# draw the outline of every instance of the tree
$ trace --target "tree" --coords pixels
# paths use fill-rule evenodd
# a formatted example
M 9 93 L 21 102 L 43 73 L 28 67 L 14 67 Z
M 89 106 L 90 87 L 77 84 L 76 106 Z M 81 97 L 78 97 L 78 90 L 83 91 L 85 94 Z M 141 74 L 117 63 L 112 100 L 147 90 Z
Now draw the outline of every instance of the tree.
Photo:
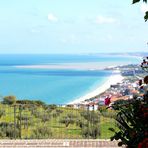
M 16 100 L 16 97 L 14 96 L 7 96 L 3 98 L 3 104 L 7 104 L 10 105 L 15 104 Z
M 78 121 L 77 125 L 79 125 L 79 126 L 82 130 L 82 136 L 86 138 L 91 138 L 95 139 L 99 137 L 100 135 L 100 117 L 98 113 L 93 111 L 81 111 L 80 113 L 82 117 L 81 118 L 83 117 L 84 118 L 82 122 L 81 120 L 79 121 Z
M 144 18 L 146 22 L 148 19 L 148 11 L 146 11 L 145 14 Z M 140 0 L 133 0 L 133 4 L 138 3 L 136 2 L 140 2 Z M 143 2 L 147 3 L 147 0 L 143 0 Z
M 67 113 L 66 115 L 62 116 L 59 122 L 65 124 L 66 127 L 70 126 L 68 125 L 70 124 L 74 124 L 76 121 L 76 115 L 75 115 L 71 113 Z
M 38 125 L 38 127 L 37 125 L 35 129 L 33 129 L 33 134 L 32 132 L 31 138 L 36 139 L 43 139 L 50 138 L 52 135 L 52 131 L 50 127 L 46 125 Z

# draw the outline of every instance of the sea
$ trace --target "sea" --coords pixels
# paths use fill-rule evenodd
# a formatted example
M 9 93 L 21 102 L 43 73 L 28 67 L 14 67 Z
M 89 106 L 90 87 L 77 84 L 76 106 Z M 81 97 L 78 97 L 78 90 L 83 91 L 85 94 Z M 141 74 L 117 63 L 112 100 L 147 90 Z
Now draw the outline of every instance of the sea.
M 25 68 L 22 66 L 39 65 L 59 65 L 67 63 L 74 63 L 78 65 L 81 63 L 86 64 L 87 68 L 87 63 L 98 64 L 98 66 L 103 64 L 106 65 L 110 64 L 110 67 L 114 63 L 115 65 L 122 64 L 140 64 L 140 59 L 136 57 L 124 56 L 115 55 L 97 54 L 79 54 L 81 55 L 75 54 L 0 54 L 0 99 L 2 100 L 4 96 L 13 95 L 17 97 L 17 100 L 21 100 L 25 99 L 30 100 L 39 100 L 44 102 L 48 104 L 65 104 L 74 100 L 92 91 L 103 84 L 113 72 L 111 71 L 95 69 L 86 68 L 84 69 L 80 67 L 79 69 L 74 68 L 70 69 L 64 69 L 56 68 L 58 69 L 36 68 Z

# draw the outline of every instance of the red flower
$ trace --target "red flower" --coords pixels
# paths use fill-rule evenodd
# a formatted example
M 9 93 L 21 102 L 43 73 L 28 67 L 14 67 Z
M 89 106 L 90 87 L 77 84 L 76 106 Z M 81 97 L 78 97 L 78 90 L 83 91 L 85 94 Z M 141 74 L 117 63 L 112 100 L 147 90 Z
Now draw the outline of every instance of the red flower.
M 138 148 L 147 148 L 148 146 L 148 138 L 145 138 L 143 141 L 138 144 Z
M 105 100 L 105 105 L 109 105 L 111 102 L 111 97 L 107 97 Z

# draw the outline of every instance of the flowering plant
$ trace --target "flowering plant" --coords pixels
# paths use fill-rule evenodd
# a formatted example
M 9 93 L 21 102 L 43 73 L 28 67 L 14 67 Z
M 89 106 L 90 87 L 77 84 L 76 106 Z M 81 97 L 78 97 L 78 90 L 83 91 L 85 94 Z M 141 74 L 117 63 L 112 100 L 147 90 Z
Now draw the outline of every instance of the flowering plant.
M 111 98 L 112 97 L 108 96 L 106 97 L 104 102 L 107 107 L 111 102 Z
M 119 129 L 119 130 L 117 133 L 114 129 L 110 128 L 111 131 L 115 132 L 114 136 L 110 138 L 112 139 L 110 140 L 122 140 L 117 144 L 120 146 L 125 145 L 128 147 L 133 148 L 138 147 L 139 144 L 143 142 L 146 137 L 147 139 L 148 133 L 148 106 L 147 102 L 144 98 L 140 98 L 136 97 L 138 98 L 133 98 L 132 100 L 124 102 L 124 104 L 118 104 L 112 105 L 112 108 L 119 112 L 117 114 L 117 115 L 115 118 L 117 122 L 117 125 Z M 146 95 L 145 97 L 148 99 Z
M 111 140 L 119 140 L 121 141 L 117 144 L 120 146 L 125 145 L 130 148 L 134 148 L 136 147 L 140 148 L 144 148 L 148 147 L 148 103 L 148 74 L 144 79 L 139 81 L 139 85 L 140 87 L 143 86 L 144 93 L 143 96 L 137 97 L 139 96 L 132 98 L 134 99 L 129 100 L 119 103 L 114 103 L 112 106 L 113 109 L 117 111 L 117 115 L 115 118 L 116 122 L 117 120 L 117 125 L 119 129 L 119 131 L 115 131 L 113 128 L 108 129 L 115 133 L 114 136 L 111 137 Z M 144 71 L 148 72 L 148 57 L 146 57 L 141 64 L 141 68 L 142 67 Z M 144 82 L 144 85 L 141 84 Z

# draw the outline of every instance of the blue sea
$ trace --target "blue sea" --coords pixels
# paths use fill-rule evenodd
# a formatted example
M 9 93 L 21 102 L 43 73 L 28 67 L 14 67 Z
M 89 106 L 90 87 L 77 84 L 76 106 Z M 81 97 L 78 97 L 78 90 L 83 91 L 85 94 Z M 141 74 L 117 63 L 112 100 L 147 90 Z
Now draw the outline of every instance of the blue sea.
M 80 63 L 96 63 L 100 64 L 105 63 L 103 64 L 110 63 L 116 63 L 117 66 L 119 62 L 125 64 L 131 64 L 140 63 L 140 59 L 136 58 L 116 56 L 114 55 L 98 55 L 100 54 L 92 55 L 66 55 L 62 54 L 50 55 L 46 55 L 40 54 L 42 55 L 24 54 L 0 54 L 0 94 L 1 100 L 5 96 L 11 95 L 15 95 L 18 100 L 26 99 L 31 100 L 40 100 L 48 104 L 63 104 L 67 103 L 88 93 L 104 83 L 107 79 L 112 73 L 111 71 L 100 70 L 80 69 L 41 69 L 35 68 L 37 69 L 25 68 L 19 68 L 16 66 L 39 65 L 44 65 L 68 63 L 75 63 L 79 64 Z

